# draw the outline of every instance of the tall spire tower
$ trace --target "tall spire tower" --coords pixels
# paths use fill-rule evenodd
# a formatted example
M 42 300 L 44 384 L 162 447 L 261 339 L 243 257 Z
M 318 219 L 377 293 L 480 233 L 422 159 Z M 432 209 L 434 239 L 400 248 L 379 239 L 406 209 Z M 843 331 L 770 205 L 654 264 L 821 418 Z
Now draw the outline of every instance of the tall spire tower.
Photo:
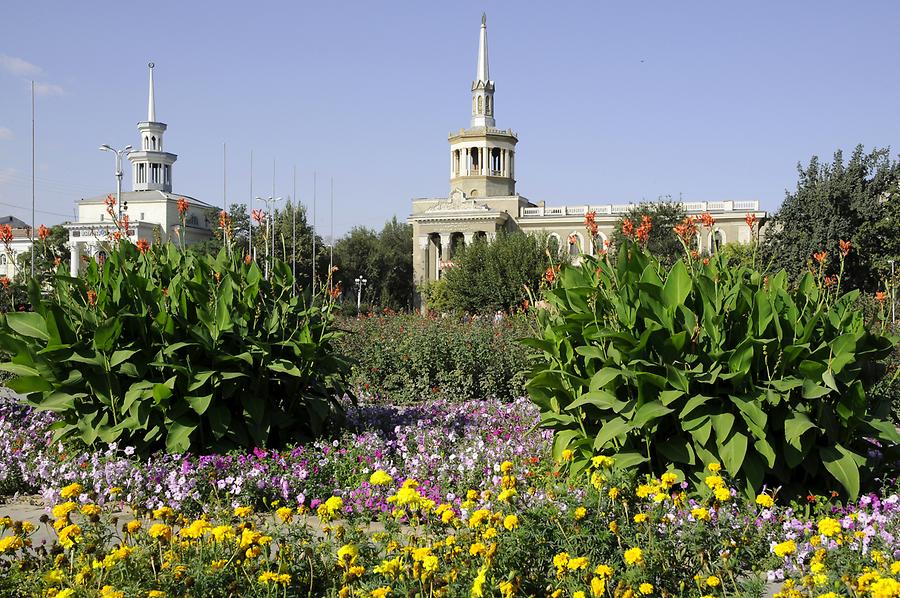
M 486 22 L 486 15 L 482 14 L 476 69 L 476 77 L 471 86 L 472 95 L 471 128 L 449 135 L 451 155 L 450 193 L 460 190 L 467 198 L 484 197 L 509 197 L 515 195 L 515 173 L 514 166 L 517 137 L 511 130 L 497 130 L 494 115 L 494 82 L 490 79 Z
M 177 159 L 177 155 L 163 151 L 163 135 L 167 128 L 167 124 L 156 121 L 155 102 L 154 77 L 153 73 L 155 65 L 151 62 L 148 66 L 149 70 L 149 87 L 147 120 L 139 122 L 138 127 L 141 137 L 141 149 L 130 153 L 128 157 L 132 164 L 133 191 L 155 191 L 172 192 L 172 166 Z
M 472 110 L 471 127 L 495 127 L 493 95 L 494 91 L 494 82 L 490 80 L 488 56 L 488 46 L 486 24 L 486 14 L 482 13 L 482 18 L 479 41 L 476 73 L 476 77 L 472 85 Z

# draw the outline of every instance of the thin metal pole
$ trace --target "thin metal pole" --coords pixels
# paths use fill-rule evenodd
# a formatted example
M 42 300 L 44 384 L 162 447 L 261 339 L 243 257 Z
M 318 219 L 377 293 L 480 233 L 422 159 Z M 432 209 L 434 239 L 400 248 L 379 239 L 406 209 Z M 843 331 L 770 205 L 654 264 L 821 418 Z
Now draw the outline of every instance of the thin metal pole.
M 890 260 L 891 266 L 891 286 L 892 316 L 892 325 L 894 325 L 896 321 L 896 306 L 897 302 L 896 293 L 895 264 L 895 260 Z
M 30 233 L 31 239 L 31 277 L 34 278 L 35 270 L 35 245 L 34 241 L 35 219 L 35 168 L 35 88 L 33 79 L 31 83 L 32 107 L 32 224 Z
M 251 149 L 250 156 L 250 193 L 248 203 L 248 228 L 249 232 L 248 245 L 248 254 L 252 262 L 253 259 L 252 230 L 252 225 L 253 217 L 252 219 L 253 201 L 253 152 Z
M 273 206 L 270 212 L 270 219 L 272 224 L 271 243 L 272 249 L 270 271 L 274 271 L 275 251 L 275 217 L 274 208 L 275 202 L 274 198 L 276 197 L 275 191 L 276 183 L 276 161 L 273 157 L 273 169 L 272 190 Z
M 317 174 L 314 170 L 313 208 L 312 239 L 312 283 L 313 293 L 315 292 L 316 276 L 316 227 L 317 223 L 316 216 L 317 194 Z
M 331 177 L 330 202 L 330 228 L 331 226 L 330 235 L 330 241 L 329 274 L 328 278 L 329 282 L 329 291 L 333 290 L 332 289 L 333 262 L 334 238 L 334 192 L 333 177 Z
M 294 164 L 292 171 L 292 179 L 293 183 L 292 194 L 292 246 L 292 266 L 293 288 L 294 293 L 296 296 L 296 212 L 297 208 L 296 187 L 296 167 Z

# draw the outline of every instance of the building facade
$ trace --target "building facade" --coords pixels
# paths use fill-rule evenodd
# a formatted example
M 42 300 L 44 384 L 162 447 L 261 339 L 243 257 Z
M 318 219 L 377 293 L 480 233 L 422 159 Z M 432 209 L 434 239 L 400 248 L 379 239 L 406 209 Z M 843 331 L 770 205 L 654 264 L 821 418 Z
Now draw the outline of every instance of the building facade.
M 494 98 L 495 86 L 489 72 L 486 20 L 483 15 L 479 37 L 476 76 L 471 87 L 472 98 L 470 126 L 449 135 L 450 155 L 450 191 L 447 197 L 413 199 L 409 222 L 413 227 L 414 280 L 417 285 L 440 279 L 443 267 L 452 259 L 455 249 L 481 236 L 490 241 L 500 231 L 534 233 L 546 237 L 549 246 L 573 253 L 595 253 L 603 249 L 602 242 L 609 238 L 617 221 L 634 204 L 605 204 L 595 203 L 567 206 L 547 206 L 544 201 L 533 202 L 516 192 L 516 156 L 518 137 L 511 129 L 500 129 L 496 127 Z M 698 216 L 706 211 L 712 214 L 716 222 L 712 230 L 703 230 L 698 237 L 698 245 L 703 251 L 712 252 L 720 245 L 731 241 L 747 242 L 751 240 L 751 232 L 744 219 L 752 213 L 761 224 L 767 218 L 756 200 L 726 201 L 682 202 L 687 214 Z M 589 212 L 595 212 L 598 231 L 597 248 L 584 227 L 584 217 Z M 571 237 L 577 244 L 568 243 Z
M 5 231 L 7 226 L 10 237 L 0 240 L 0 279 L 5 278 L 11 281 L 15 278 L 20 269 L 19 258 L 32 248 L 32 235 L 31 226 L 20 219 L 10 215 L 8 216 L 0 217 L 0 225 Z
M 72 274 L 76 276 L 83 260 L 98 257 L 116 234 L 125 235 L 133 242 L 144 240 L 150 242 L 171 240 L 188 244 L 205 241 L 212 238 L 218 209 L 188 195 L 173 193 L 173 167 L 178 155 L 164 151 L 163 137 L 168 125 L 157 120 L 155 111 L 154 64 L 149 63 L 149 90 L 147 119 L 138 123 L 140 146 L 128 154 L 132 175 L 132 191 L 121 192 L 121 205 L 110 206 L 107 199 L 115 194 L 82 199 L 77 203 L 77 222 L 65 224 L 68 231 Z M 178 204 L 182 198 L 188 205 L 183 224 Z M 122 215 L 128 217 L 128 231 L 122 230 L 119 215 L 120 206 Z

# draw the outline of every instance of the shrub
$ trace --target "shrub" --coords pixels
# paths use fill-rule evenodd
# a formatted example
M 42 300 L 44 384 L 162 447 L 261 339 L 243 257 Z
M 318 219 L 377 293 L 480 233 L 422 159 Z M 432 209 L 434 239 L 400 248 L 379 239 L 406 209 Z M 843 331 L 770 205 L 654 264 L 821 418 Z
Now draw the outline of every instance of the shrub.
M 62 420 L 55 426 L 57 437 L 75 437 L 86 443 L 122 441 L 144 453 L 164 445 L 169 451 L 222 450 L 238 446 L 279 446 L 290 440 L 319 434 L 339 408 L 334 395 L 342 394 L 347 365 L 331 348 L 336 332 L 331 328 L 330 302 L 292 295 L 293 282 L 289 265 L 277 261 L 269 280 L 264 280 L 259 268 L 221 250 L 217 257 L 185 254 L 171 244 L 139 249 L 128 242 L 111 248 L 103 265 L 90 262 L 82 278 L 71 278 L 59 269 L 48 297 L 32 282 L 30 293 L 35 312 L 7 314 L 0 322 L 0 349 L 13 357 L 1 366 L 18 377 L 7 385 L 28 395 L 28 400 L 40 409 L 56 412 Z
M 888 415 L 889 404 L 867 404 L 866 390 L 878 379 L 894 339 L 868 330 L 854 303 L 860 292 L 839 293 L 840 278 L 824 280 L 822 266 L 791 288 L 783 271 L 770 278 L 749 267 L 729 267 L 721 254 L 703 262 L 678 260 L 666 275 L 658 260 L 630 240 L 621 248 L 616 264 L 584 255 L 579 266 L 562 268 L 557 284 L 544 294 L 552 308 L 539 316 L 543 337 L 525 342 L 543 351 L 543 360 L 526 386 L 542 412 L 542 423 L 556 430 L 554 451 L 575 450 L 574 470 L 579 470 L 594 453 L 615 453 L 618 465 L 659 471 L 670 460 L 686 470 L 700 470 L 703 463 L 721 462 L 733 476 L 758 490 L 764 483 L 791 484 L 797 491 L 826 486 L 837 480 L 851 497 L 859 494 L 861 473 L 870 476 L 877 462 L 865 437 L 876 438 L 894 448 L 899 437 L 894 427 L 882 418 Z
M 346 321 L 348 333 L 340 339 L 340 348 L 354 363 L 351 379 L 355 389 L 400 403 L 407 403 L 429 398 L 444 398 L 455 401 L 491 398 L 510 400 L 524 394 L 524 382 L 529 367 L 528 358 L 530 351 L 518 343 L 516 339 L 530 334 L 529 321 L 525 316 L 505 317 L 497 323 L 491 318 L 427 317 L 414 314 L 389 314 Z

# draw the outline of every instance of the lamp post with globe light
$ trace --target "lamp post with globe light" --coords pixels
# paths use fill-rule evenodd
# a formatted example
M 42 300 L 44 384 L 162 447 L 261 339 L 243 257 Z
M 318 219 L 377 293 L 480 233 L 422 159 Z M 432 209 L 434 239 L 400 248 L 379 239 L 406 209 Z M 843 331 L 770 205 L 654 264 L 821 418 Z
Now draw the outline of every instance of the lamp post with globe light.
M 363 287 L 368 283 L 367 279 L 361 276 L 359 276 L 355 279 L 355 283 L 357 288 L 357 316 L 360 317 L 361 305 L 361 295 Z
M 123 173 L 122 172 L 122 158 L 132 151 L 132 146 L 127 144 L 122 150 L 117 150 L 107 144 L 102 144 L 99 149 L 102 151 L 112 152 L 115 156 L 116 197 L 118 220 L 120 223 L 122 219 L 121 186 Z

